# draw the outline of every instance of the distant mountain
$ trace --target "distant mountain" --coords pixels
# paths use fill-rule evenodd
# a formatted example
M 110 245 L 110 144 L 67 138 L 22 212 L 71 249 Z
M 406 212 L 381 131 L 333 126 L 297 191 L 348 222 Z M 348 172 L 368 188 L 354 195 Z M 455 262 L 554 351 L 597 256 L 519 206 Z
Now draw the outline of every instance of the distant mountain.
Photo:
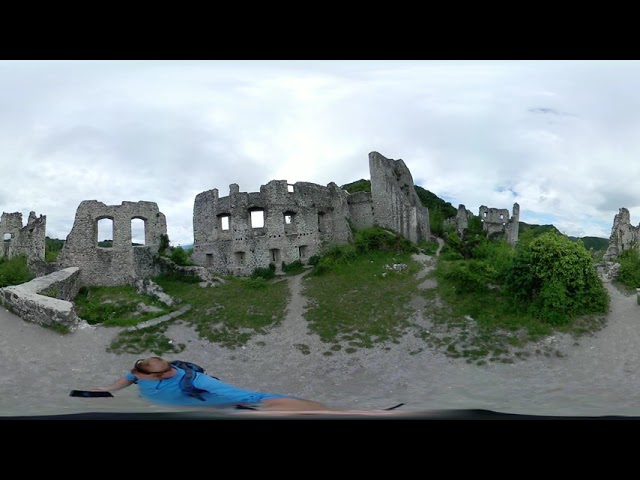
M 600 253 L 605 253 L 609 244 L 609 238 L 593 237 L 588 236 L 586 237 L 580 237 L 566 236 L 569 240 L 574 241 L 581 240 L 587 251 L 592 250 L 595 254 Z M 524 222 L 519 222 L 519 236 L 522 236 L 525 232 L 532 231 L 534 238 L 549 231 L 553 231 L 559 233 L 561 233 L 554 225 L 543 225 L 527 224 Z
M 192 244 L 180 245 L 176 245 L 176 247 L 180 246 L 183 250 L 187 251 L 185 250 L 193 249 L 194 245 L 193 242 Z
M 528 232 L 532 230 L 532 236 L 535 237 L 548 232 L 561 233 L 554 225 L 546 225 L 528 224 L 524 222 L 520 221 L 519 224 L 519 233 L 518 231 L 519 237 Z
M 573 241 L 580 239 L 587 250 L 593 249 L 595 251 L 606 251 L 609 245 L 609 239 L 598 237 L 589 237 L 591 236 L 583 237 L 573 237 L 569 236 L 568 238 Z

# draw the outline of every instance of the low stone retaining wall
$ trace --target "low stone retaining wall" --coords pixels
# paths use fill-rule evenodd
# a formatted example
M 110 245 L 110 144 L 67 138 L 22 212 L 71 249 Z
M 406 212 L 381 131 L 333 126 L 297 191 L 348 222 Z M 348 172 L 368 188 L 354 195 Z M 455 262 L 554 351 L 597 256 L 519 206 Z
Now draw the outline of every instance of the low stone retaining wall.
M 57 325 L 65 327 L 72 331 L 87 323 L 76 315 L 74 304 L 70 300 L 76 297 L 79 290 L 79 267 L 69 267 L 32 280 L 23 284 L 0 288 L 0 303 L 13 313 L 19 316 L 24 320 L 45 326 L 53 326 Z

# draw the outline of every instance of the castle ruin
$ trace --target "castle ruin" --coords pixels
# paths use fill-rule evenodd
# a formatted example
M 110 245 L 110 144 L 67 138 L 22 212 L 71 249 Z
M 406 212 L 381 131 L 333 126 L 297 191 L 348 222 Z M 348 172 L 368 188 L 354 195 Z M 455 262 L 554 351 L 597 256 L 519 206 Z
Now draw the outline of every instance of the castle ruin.
M 217 188 L 196 195 L 193 212 L 194 247 L 191 259 L 204 272 L 249 276 L 256 268 L 277 267 L 297 261 L 307 264 L 312 256 L 321 254 L 324 246 L 347 243 L 352 240 L 353 230 L 377 226 L 391 230 L 416 243 L 431 239 L 428 208 L 423 206 L 415 190 L 412 175 L 403 160 L 387 159 L 376 151 L 369 154 L 371 191 L 350 194 L 332 182 L 325 186 L 307 182 L 289 183 L 285 180 L 273 180 L 260 187 L 260 192 L 240 192 L 238 184 L 231 184 L 229 196 L 219 197 Z M 138 280 L 162 274 L 166 267 L 157 257 L 163 236 L 167 234 L 166 219 L 155 202 L 143 201 L 109 205 L 93 200 L 85 200 L 78 206 L 72 228 L 59 254 L 53 271 L 24 284 L 0 289 L 0 303 L 20 314 L 22 318 L 46 325 L 57 322 L 73 327 L 78 321 L 71 301 L 82 286 L 105 286 L 132 285 Z M 2 214 L 0 229 L 4 235 L 3 257 L 26 255 L 30 263 L 45 263 L 46 216 L 37 217 L 31 211 L 27 225 L 23 227 L 21 213 Z M 503 234 L 512 245 L 518 240 L 519 206 L 514 204 L 513 217 L 506 209 L 480 208 L 483 226 L 489 236 Z M 109 219 L 112 225 L 112 246 L 99 246 L 99 221 Z M 137 219 L 143 220 L 145 245 L 133 245 L 131 223 Z M 467 227 L 470 215 L 461 204 L 456 218 L 459 232 Z M 55 299 L 40 293 L 49 290 L 56 292 Z
M 40 260 L 45 261 L 46 229 L 46 216 L 36 217 L 35 211 L 31 211 L 26 226 L 23 226 L 22 213 L 18 212 L 12 213 L 7 213 L 3 212 L 0 221 L 0 231 L 3 235 L 3 248 L 0 252 L 0 256 L 9 259 L 18 256 L 26 256 L 29 261 Z
M 248 276 L 257 268 L 267 268 L 271 263 L 279 270 L 281 265 L 299 261 L 306 265 L 312 256 L 320 254 L 323 245 L 348 243 L 352 238 L 351 226 L 357 229 L 379 226 L 390 229 L 417 243 L 430 238 L 429 213 L 416 194 L 412 176 L 402 159 L 387 159 L 376 151 L 368 154 L 371 179 L 371 192 L 358 192 L 352 195 L 332 182 L 325 186 L 307 182 L 289 183 L 285 180 L 273 180 L 260 187 L 260 192 L 240 192 L 238 184 L 230 184 L 228 196 L 220 197 L 217 188 L 196 195 L 193 212 L 194 246 L 191 258 L 194 263 L 220 274 Z
M 482 222 L 483 230 L 486 232 L 487 238 L 492 239 L 500 238 L 515 246 L 518 240 L 519 232 L 519 204 L 514 202 L 513 209 L 513 213 L 510 219 L 508 209 L 491 208 L 483 205 L 479 209 L 479 216 Z M 467 210 L 463 204 L 459 204 L 456 216 L 448 220 L 445 224 L 454 226 L 459 236 L 462 237 L 473 214 Z
M 491 208 L 482 205 L 479 210 L 479 215 L 483 224 L 483 230 L 487 232 L 488 238 L 504 238 L 509 244 L 514 245 L 517 243 L 519 232 L 519 203 L 514 203 L 511 219 L 507 209 Z
M 95 200 L 85 200 L 78 206 L 73 226 L 57 259 L 58 268 L 80 267 L 80 283 L 85 286 L 102 286 L 133 285 L 138 278 L 147 278 L 158 274 L 153 259 L 158 252 L 162 235 L 167 235 L 166 219 L 164 214 L 160 212 L 156 203 L 145 201 L 133 202 L 125 201 L 120 205 L 106 205 Z M 103 219 L 109 219 L 112 223 L 112 247 L 102 247 L 98 245 L 98 222 Z M 143 220 L 145 244 L 140 246 L 133 246 L 131 223 L 135 219 Z

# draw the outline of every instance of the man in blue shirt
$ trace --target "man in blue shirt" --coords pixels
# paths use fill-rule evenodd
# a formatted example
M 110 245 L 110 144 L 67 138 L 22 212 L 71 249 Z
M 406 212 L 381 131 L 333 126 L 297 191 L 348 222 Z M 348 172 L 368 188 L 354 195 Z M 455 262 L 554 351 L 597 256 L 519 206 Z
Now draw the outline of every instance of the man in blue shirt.
M 318 402 L 303 399 L 289 395 L 248 390 L 225 383 L 204 373 L 197 373 L 193 379 L 192 386 L 204 391 L 200 395 L 202 399 L 196 398 L 183 391 L 180 384 L 186 372 L 160 357 L 151 357 L 136 361 L 133 369 L 117 380 L 110 386 L 94 389 L 94 391 L 116 391 L 127 387 L 134 383 L 138 384 L 140 396 L 151 402 L 168 405 L 183 406 L 206 406 L 222 408 L 238 407 L 253 408 L 259 410 L 302 411 L 328 411 L 332 409 Z

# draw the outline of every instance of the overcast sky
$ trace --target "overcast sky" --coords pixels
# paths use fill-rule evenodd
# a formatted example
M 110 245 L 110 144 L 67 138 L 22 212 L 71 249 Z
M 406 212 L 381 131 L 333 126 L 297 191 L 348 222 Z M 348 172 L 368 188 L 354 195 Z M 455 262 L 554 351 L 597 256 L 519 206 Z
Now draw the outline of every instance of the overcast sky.
M 368 154 L 374 150 L 388 158 L 404 160 L 417 184 L 456 206 L 462 204 L 477 216 L 480 205 L 511 210 L 516 201 L 520 206 L 520 220 L 532 224 L 553 224 L 566 235 L 610 237 L 614 217 L 622 206 L 630 210 L 632 224 L 640 225 L 640 61 L 433 61 L 427 60 L 403 61 L 269 61 L 168 61 L 8 61 L 0 61 L 0 209 L 6 213 L 21 212 L 25 226 L 30 212 L 46 216 L 47 237 L 63 239 L 70 233 L 78 205 L 85 199 L 118 206 L 124 201 L 152 201 L 166 216 L 169 239 L 174 246 L 193 243 L 193 205 L 197 194 L 217 187 L 220 197 L 229 195 L 229 184 L 238 183 L 241 192 L 256 192 L 271 179 L 341 185 L 369 177 Z

